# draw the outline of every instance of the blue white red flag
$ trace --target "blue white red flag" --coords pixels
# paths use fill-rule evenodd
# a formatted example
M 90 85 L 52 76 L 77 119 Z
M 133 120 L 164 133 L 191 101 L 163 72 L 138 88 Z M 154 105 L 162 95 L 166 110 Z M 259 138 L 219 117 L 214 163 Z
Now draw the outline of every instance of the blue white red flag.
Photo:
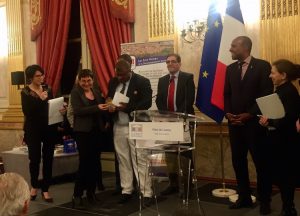
M 224 110 L 224 85 L 225 81 L 226 67 L 233 62 L 230 54 L 229 50 L 232 40 L 239 36 L 245 36 L 246 34 L 243 18 L 240 7 L 239 0 L 227 0 L 227 6 L 226 13 L 224 18 L 223 29 L 220 47 L 217 66 L 215 77 L 212 94 L 211 99 L 211 103 L 223 110 Z
M 218 59 L 220 45 L 223 27 L 222 25 L 221 16 L 216 7 L 217 0 L 213 0 L 210 5 L 207 22 L 207 27 L 208 29 L 205 35 L 205 37 L 200 68 L 198 87 L 196 101 L 196 105 L 199 109 L 202 112 L 219 123 L 221 122 L 224 116 L 223 110 L 220 109 L 212 104 L 211 103 L 211 97 L 215 76 Z
M 226 68 L 226 66 L 232 63 L 231 54 L 230 56 L 229 50 L 232 40 L 238 36 L 245 35 L 245 29 L 243 19 L 238 0 L 227 0 L 227 7 L 223 25 L 220 13 L 216 10 L 218 0 L 212 0 L 209 10 L 207 24 L 208 29 L 205 36 L 204 45 L 202 55 L 199 78 L 196 101 L 196 105 L 199 109 L 202 112 L 214 120 L 219 123 L 222 122 L 224 115 L 224 95 L 223 97 Z

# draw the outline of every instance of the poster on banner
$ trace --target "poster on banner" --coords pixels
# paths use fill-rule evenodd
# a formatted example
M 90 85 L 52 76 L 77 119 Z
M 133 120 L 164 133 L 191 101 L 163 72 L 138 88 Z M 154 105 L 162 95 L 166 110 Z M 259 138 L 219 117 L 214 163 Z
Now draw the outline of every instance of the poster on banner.
M 132 70 L 136 73 L 141 75 L 149 79 L 150 81 L 153 92 L 152 107 L 149 109 L 153 110 L 157 109 L 155 102 L 157 90 L 158 79 L 168 73 L 165 61 L 168 54 L 174 53 L 174 44 L 173 40 L 171 41 L 159 41 L 155 42 L 135 43 L 129 43 L 121 44 L 121 54 L 129 54 L 133 60 L 132 65 Z

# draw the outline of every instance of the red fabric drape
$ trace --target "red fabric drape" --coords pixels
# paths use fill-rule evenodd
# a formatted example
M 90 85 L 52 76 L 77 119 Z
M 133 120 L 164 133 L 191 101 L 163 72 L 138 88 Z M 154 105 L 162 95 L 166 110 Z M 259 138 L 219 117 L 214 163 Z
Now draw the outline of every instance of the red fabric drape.
M 45 4 L 47 4 L 45 8 L 46 8 L 48 16 L 45 20 L 45 25 L 37 39 L 37 59 L 38 64 L 44 68 L 45 72 L 45 78 L 47 83 L 52 87 L 54 95 L 56 94 L 59 88 L 62 71 L 66 49 L 69 27 L 71 8 L 71 4 L 72 0 L 62 0 L 58 1 L 44 1 Z
M 97 75 L 100 88 L 104 95 L 108 94 L 107 93 L 109 79 L 114 76 L 114 67 L 116 60 L 120 53 L 120 43 L 126 43 L 131 41 L 131 25 L 128 23 L 126 23 L 119 19 L 113 18 L 110 9 L 110 0 L 81 0 L 82 9 L 83 15 L 87 36 L 88 43 L 91 53 L 93 63 L 95 71 Z

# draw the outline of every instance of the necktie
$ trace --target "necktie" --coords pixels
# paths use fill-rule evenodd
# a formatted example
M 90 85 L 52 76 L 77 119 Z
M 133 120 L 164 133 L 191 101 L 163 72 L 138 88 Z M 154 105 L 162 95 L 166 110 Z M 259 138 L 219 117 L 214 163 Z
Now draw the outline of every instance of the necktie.
M 171 111 L 175 111 L 174 106 L 174 99 L 175 83 L 175 76 L 171 76 L 171 79 L 169 81 L 168 98 L 168 110 Z
M 243 69 L 242 68 L 245 62 L 243 61 L 239 62 L 238 63 L 238 71 L 240 75 L 240 79 L 242 80 L 244 76 Z
M 126 83 L 122 83 L 122 85 L 123 85 L 121 90 L 120 93 L 123 94 L 124 94 L 125 89 L 126 87 Z

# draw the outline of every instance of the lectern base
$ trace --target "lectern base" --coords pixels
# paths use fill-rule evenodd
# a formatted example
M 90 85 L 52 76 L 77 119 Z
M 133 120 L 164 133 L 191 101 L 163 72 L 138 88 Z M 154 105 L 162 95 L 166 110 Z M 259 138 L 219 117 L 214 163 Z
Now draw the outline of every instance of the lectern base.
M 232 195 L 236 194 L 236 191 L 232 189 L 224 188 L 217 188 L 219 189 L 215 189 L 212 191 L 212 195 L 216 197 L 226 198 Z

